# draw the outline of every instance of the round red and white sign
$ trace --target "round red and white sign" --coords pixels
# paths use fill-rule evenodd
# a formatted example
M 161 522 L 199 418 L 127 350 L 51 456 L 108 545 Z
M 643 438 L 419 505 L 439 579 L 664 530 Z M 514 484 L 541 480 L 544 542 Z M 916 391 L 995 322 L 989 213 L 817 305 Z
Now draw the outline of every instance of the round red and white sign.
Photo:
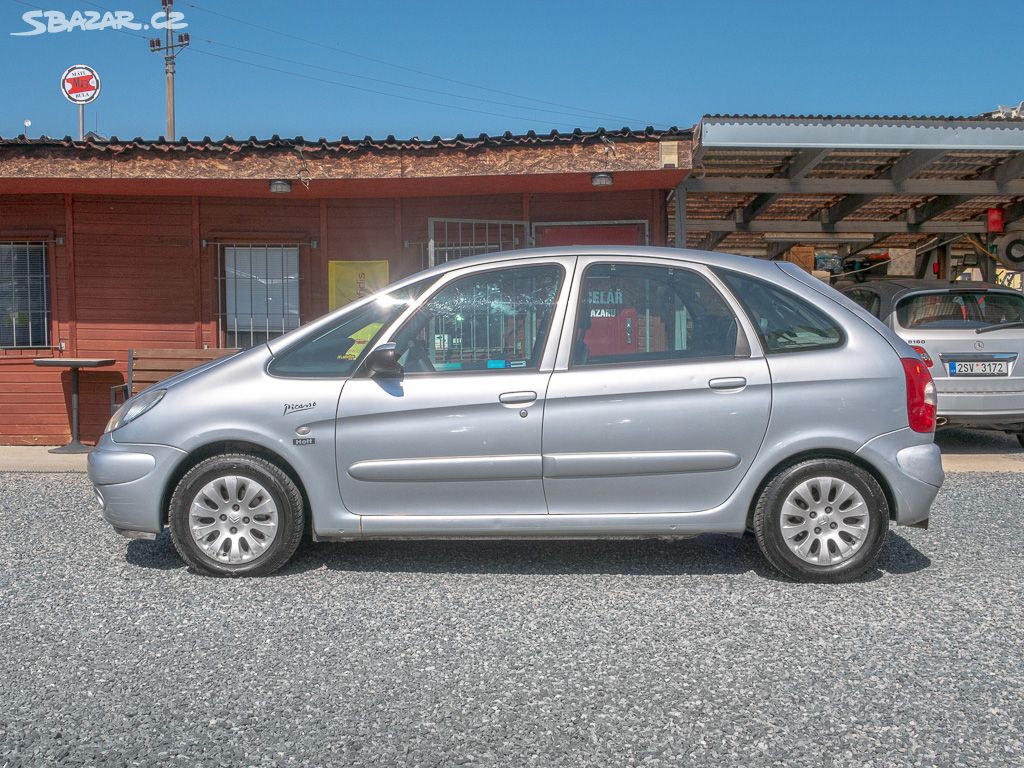
M 66 99 L 75 104 L 87 104 L 96 99 L 99 94 L 101 85 L 99 76 L 94 69 L 84 65 L 75 65 L 66 69 L 61 78 L 61 90 Z

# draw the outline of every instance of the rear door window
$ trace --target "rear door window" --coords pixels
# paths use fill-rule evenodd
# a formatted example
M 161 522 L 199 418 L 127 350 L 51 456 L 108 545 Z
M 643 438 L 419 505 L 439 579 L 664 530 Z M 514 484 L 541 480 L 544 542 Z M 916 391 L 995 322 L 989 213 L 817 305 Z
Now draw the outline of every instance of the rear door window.
M 582 280 L 572 356 L 573 366 L 729 357 L 736 356 L 739 329 L 735 316 L 718 291 L 702 276 L 690 270 L 671 267 L 622 263 L 607 263 L 588 266 Z
M 715 269 L 716 273 L 736 296 L 756 328 L 765 353 L 773 354 L 825 349 L 841 346 L 844 342 L 844 334 L 838 325 L 826 314 L 805 300 L 767 281 L 724 269 Z
M 973 329 L 994 324 L 1024 321 L 1024 296 L 1010 293 L 978 291 L 943 291 L 913 295 L 900 300 L 896 307 L 897 321 L 903 329 Z

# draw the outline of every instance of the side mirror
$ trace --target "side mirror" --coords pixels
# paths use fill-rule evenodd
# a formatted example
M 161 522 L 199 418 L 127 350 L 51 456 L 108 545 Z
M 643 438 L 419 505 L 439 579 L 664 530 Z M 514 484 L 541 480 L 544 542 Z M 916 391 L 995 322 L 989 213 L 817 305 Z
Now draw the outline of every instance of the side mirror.
M 389 377 L 398 377 L 405 371 L 398 360 L 396 344 L 390 342 L 380 345 L 370 352 L 365 361 L 366 369 L 373 375 L 379 375 Z

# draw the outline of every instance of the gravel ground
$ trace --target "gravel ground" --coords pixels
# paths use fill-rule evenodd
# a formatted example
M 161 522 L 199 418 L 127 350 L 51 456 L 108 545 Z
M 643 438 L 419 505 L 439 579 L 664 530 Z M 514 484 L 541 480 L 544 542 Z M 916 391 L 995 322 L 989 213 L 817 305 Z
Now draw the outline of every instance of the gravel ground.
M 936 505 L 932 530 L 899 529 L 891 534 L 877 571 L 852 586 L 802 586 L 777 579 L 766 569 L 752 540 L 715 536 L 677 542 L 376 542 L 309 546 L 281 574 L 262 580 L 216 580 L 188 573 L 165 536 L 155 542 L 123 541 L 98 519 L 83 475 L 0 475 L 0 766 L 51 763 L 121 765 L 284 765 L 747 766 L 1023 765 L 1024 759 L 1024 594 L 1020 475 L 953 474 Z

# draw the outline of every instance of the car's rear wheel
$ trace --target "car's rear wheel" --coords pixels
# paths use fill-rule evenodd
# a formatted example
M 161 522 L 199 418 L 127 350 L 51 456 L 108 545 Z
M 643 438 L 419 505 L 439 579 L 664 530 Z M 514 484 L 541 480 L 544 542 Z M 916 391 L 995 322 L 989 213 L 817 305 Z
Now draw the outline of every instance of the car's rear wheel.
M 823 458 L 804 461 L 783 469 L 771 479 L 759 497 L 754 513 L 753 526 L 758 543 L 767 560 L 778 570 L 792 579 L 808 582 L 843 582 L 855 579 L 874 565 L 888 530 L 889 510 L 884 492 L 872 475 L 860 467 L 841 459 Z
M 209 458 L 194 466 L 178 483 L 170 501 L 169 520 L 173 542 L 183 559 L 196 570 L 206 574 L 225 576 L 263 575 L 273 572 L 285 564 L 295 551 L 302 537 L 304 517 L 301 493 L 288 475 L 277 466 L 259 457 L 246 454 L 226 454 Z

